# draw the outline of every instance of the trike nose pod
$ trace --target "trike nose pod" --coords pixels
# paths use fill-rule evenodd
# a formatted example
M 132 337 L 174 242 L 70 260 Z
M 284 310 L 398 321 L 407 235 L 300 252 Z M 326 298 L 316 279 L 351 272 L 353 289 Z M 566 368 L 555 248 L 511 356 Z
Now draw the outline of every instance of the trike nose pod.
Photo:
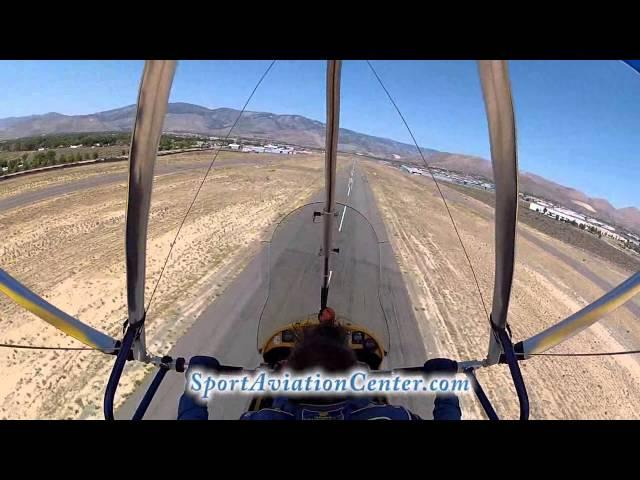
M 321 304 L 321 291 L 324 268 L 324 254 L 322 249 L 324 212 L 324 203 L 317 202 L 305 205 L 293 211 L 283 218 L 274 230 L 268 245 L 268 293 L 261 315 L 258 330 L 258 350 L 264 355 L 265 348 L 286 342 L 299 324 L 317 323 Z M 333 224 L 333 239 L 332 252 L 329 264 L 330 276 L 328 299 L 327 305 L 335 311 L 338 323 L 348 327 L 354 340 L 368 340 L 372 349 L 372 338 L 383 353 L 389 349 L 389 331 L 381 300 L 381 281 L 380 244 L 374 228 L 360 212 L 343 204 L 336 204 L 335 212 L 331 219 Z

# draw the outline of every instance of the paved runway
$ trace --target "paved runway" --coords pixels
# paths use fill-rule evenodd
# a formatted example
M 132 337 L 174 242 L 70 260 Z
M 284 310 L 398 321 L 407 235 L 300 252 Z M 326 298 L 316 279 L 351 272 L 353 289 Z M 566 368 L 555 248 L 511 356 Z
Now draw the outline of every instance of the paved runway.
M 288 218 L 287 226 L 276 232 L 272 246 L 265 245 L 220 297 L 205 309 L 192 327 L 177 343 L 169 355 L 188 358 L 196 354 L 213 355 L 223 363 L 255 368 L 261 360 L 257 351 L 258 337 L 271 333 L 272 325 L 259 326 L 261 312 L 264 319 L 295 316 L 300 312 L 315 313 L 319 307 L 321 278 L 319 250 L 321 246 L 322 222 L 312 225 L 312 210 L 323 210 L 320 203 L 316 207 L 305 207 L 304 214 Z M 379 215 L 368 181 L 362 170 L 355 164 L 339 173 L 337 180 L 337 201 L 358 211 L 371 223 L 375 232 L 358 213 L 341 205 L 337 205 L 335 244 L 341 249 L 332 264 L 332 276 L 328 303 L 337 307 L 338 314 L 346 312 L 353 322 L 375 328 L 380 336 L 388 339 L 388 355 L 382 368 L 421 365 L 426 359 L 425 346 L 416 322 L 406 288 L 389 244 L 383 222 Z M 169 373 L 144 417 L 150 419 L 176 419 L 178 398 L 184 390 L 185 379 L 183 374 Z M 209 410 L 211 419 L 237 419 L 246 408 L 251 398 L 243 395 L 228 395 L 211 404 Z M 430 398 L 406 397 L 397 400 L 425 418 L 431 416 L 432 402 Z M 117 418 L 130 418 L 150 381 L 150 376 L 118 411 Z M 283 281 L 274 278 L 273 272 L 290 272 Z M 380 254 L 370 248 L 377 236 Z M 320 192 L 311 202 L 324 202 L 324 196 Z

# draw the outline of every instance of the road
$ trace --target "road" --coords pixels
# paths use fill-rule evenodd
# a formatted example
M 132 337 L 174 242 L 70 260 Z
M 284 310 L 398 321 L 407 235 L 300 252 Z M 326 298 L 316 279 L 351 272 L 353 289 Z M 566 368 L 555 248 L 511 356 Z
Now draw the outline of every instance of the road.
M 574 269 L 577 272 L 592 282 L 598 287 L 606 292 L 617 286 L 617 285 L 604 279 L 596 274 L 585 265 L 562 252 L 557 248 L 533 234 L 521 229 L 519 235 L 546 251 Z M 633 299 L 630 301 L 626 302 L 622 308 L 625 308 L 636 317 L 640 317 L 640 299 Z
M 540 237 L 536 231 L 531 231 L 519 226 L 517 233 L 517 239 L 522 238 L 542 249 L 547 253 L 591 282 L 604 291 L 607 292 L 619 285 L 601 277 L 586 265 L 572 257 L 564 253 L 550 242 Z M 640 298 L 635 298 L 625 303 L 621 308 L 627 309 L 633 316 L 640 317 Z M 456 198 L 463 202 L 467 195 L 459 189 L 447 189 L 447 198 Z M 489 211 L 482 209 L 474 209 L 475 213 L 490 223 L 494 223 L 494 217 Z M 425 177 L 420 177 L 416 180 L 426 183 L 430 183 L 432 179 Z M 489 206 L 490 210 L 495 207 Z
M 303 312 L 318 312 L 321 273 L 318 254 L 321 241 L 321 223 L 311 224 L 313 207 L 308 207 L 302 216 L 288 217 L 286 229 L 278 230 L 271 245 L 265 245 L 220 297 L 206 308 L 188 332 L 177 342 L 170 355 L 188 358 L 197 354 L 215 356 L 221 363 L 254 368 L 261 362 L 257 349 L 259 338 L 271 333 L 273 319 L 294 317 Z M 427 359 L 424 341 L 417 325 L 410 299 L 387 237 L 384 226 L 365 175 L 355 164 L 339 173 L 336 181 L 337 201 L 358 211 L 372 224 L 375 234 L 358 213 L 341 205 L 337 206 L 335 241 L 340 250 L 333 264 L 328 305 L 337 305 L 338 316 L 346 311 L 353 322 L 367 325 L 389 341 L 388 354 L 382 368 L 420 365 Z M 178 398 L 184 390 L 185 378 L 183 374 L 168 374 L 145 415 L 146 419 L 176 419 Z M 209 408 L 210 419 L 237 419 L 251 401 L 247 395 L 228 395 L 212 403 Z M 431 418 L 432 399 L 428 397 L 405 397 L 393 400 L 410 408 L 424 418 Z M 117 418 L 130 418 L 151 380 L 151 375 L 117 412 Z M 379 240 L 379 252 L 362 246 L 369 246 Z M 323 202 L 323 194 L 319 194 L 311 201 Z M 433 345 L 427 344 L 428 351 L 433 351 Z M 290 272 L 287 276 L 272 274 Z M 263 320 L 260 328 L 261 312 Z
M 80 191 L 104 186 L 116 183 L 126 183 L 128 179 L 128 171 L 109 173 L 71 180 L 59 185 L 53 185 L 31 191 L 26 191 L 0 199 L 0 212 L 6 211 L 17 208 Z M 210 159 L 195 161 L 188 160 L 171 162 L 160 157 L 156 164 L 155 177 L 196 170 L 204 170 L 208 165 Z M 216 160 L 213 169 L 234 165 L 251 165 L 265 162 L 257 159 L 225 160 Z M 88 168 L 83 166 L 76 169 Z M 71 171 L 64 170 L 59 173 Z M 0 188 L 4 184 L 0 182 Z

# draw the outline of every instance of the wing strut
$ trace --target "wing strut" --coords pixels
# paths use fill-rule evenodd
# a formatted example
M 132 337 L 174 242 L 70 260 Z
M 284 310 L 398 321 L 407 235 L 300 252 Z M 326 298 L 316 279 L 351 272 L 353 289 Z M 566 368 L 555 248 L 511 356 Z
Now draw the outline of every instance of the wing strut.
M 126 256 L 128 313 L 127 328 L 105 391 L 104 404 L 104 413 L 107 420 L 113 419 L 113 406 L 116 389 L 126 361 L 132 359 L 143 361 L 149 360 L 145 345 L 144 326 L 145 314 L 144 303 L 147 229 L 152 189 L 154 166 L 168 104 L 169 95 L 177 61 L 152 60 L 145 63 L 138 98 L 136 118 L 132 136 L 129 163 L 129 180 L 126 225 Z
M 515 345 L 516 352 L 523 355 L 523 359 L 530 358 L 528 355 L 541 353 L 556 346 L 587 328 L 640 293 L 640 272 L 637 272 L 619 285 L 595 301 L 565 319 L 541 332 Z
M 117 351 L 119 342 L 107 335 L 87 325 L 51 304 L 19 282 L 0 268 L 0 291 L 27 310 L 63 332 L 90 347 L 112 355 Z
M 529 407 L 528 397 L 508 330 L 507 317 L 514 270 L 518 199 L 518 173 L 515 119 L 508 70 L 506 61 L 497 60 L 489 61 L 484 60 L 478 63 L 489 129 L 492 161 L 496 194 L 495 221 L 495 270 L 493 304 L 490 321 L 492 333 L 490 337 L 489 349 L 485 364 L 490 365 L 499 363 L 502 352 L 507 361 L 520 403 L 520 419 L 528 419 Z
M 341 60 L 328 60 L 327 65 L 327 92 L 326 96 L 327 110 L 325 160 L 325 185 L 326 199 L 325 208 L 323 212 L 324 220 L 323 251 L 324 257 L 323 280 L 321 292 L 321 310 L 327 306 L 330 276 L 330 257 L 333 251 L 332 234 L 334 222 L 336 169 L 337 163 L 337 149 L 339 132 L 340 98 Z

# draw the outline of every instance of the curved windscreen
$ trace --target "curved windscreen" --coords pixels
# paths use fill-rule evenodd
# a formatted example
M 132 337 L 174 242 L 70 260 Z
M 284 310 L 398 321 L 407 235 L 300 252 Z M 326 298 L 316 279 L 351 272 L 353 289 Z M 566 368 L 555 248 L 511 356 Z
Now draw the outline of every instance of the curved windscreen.
M 258 349 L 278 331 L 294 323 L 317 318 L 321 303 L 321 291 L 324 269 L 323 244 L 323 203 L 318 202 L 305 205 L 288 214 L 277 226 L 273 233 L 269 246 L 268 295 L 260 319 L 258 331 Z M 385 316 L 380 299 L 380 250 L 378 238 L 371 224 L 360 212 L 346 205 L 336 204 L 336 214 L 333 218 L 333 251 L 330 261 L 330 279 L 327 305 L 335 310 L 338 322 L 354 324 L 367 330 L 376 337 L 384 349 L 388 350 L 389 334 Z

